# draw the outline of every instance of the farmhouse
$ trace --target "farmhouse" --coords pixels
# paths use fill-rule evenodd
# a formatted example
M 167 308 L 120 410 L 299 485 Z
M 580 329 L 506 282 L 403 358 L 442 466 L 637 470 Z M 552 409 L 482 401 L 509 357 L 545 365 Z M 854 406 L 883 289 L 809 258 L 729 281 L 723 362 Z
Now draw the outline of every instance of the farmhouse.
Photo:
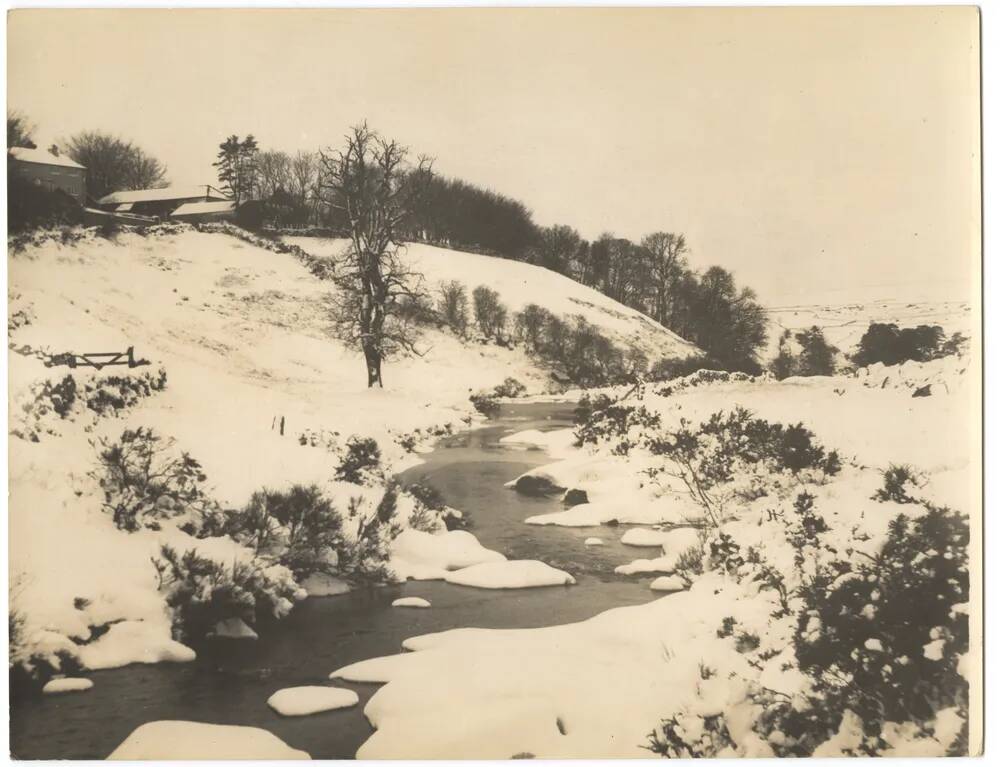
M 209 185 L 193 187 L 169 187 L 158 189 L 150 189 L 114 192 L 100 199 L 97 204 L 105 211 L 166 218 L 187 203 L 229 202 L 229 198 L 220 191 Z
M 12 147 L 8 153 L 10 170 L 17 173 L 23 178 L 36 185 L 51 191 L 60 190 L 69 195 L 82 205 L 86 203 L 86 168 L 67 157 L 54 154 L 44 149 L 21 147 Z

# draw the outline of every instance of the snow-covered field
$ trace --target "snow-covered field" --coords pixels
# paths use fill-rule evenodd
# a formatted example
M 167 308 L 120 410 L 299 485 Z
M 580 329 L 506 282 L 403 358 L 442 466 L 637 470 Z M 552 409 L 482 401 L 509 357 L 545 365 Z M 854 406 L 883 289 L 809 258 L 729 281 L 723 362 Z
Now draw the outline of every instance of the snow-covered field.
M 973 330 L 974 321 L 970 304 L 966 301 L 908 301 L 893 299 L 883 299 L 841 304 L 789 305 L 768 307 L 767 313 L 769 319 L 767 347 L 763 353 L 766 360 L 772 358 L 777 352 L 779 338 L 786 329 L 793 334 L 816 326 L 822 329 L 826 340 L 845 354 L 850 355 L 871 323 L 895 324 L 901 328 L 923 325 L 940 326 L 948 337 L 958 331 L 968 336 Z

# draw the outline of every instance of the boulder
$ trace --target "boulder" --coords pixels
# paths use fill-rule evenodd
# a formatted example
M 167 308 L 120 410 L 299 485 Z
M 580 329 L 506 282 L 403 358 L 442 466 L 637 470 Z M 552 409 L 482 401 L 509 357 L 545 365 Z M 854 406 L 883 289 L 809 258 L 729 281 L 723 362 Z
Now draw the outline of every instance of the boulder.
M 582 504 L 589 503 L 589 499 L 586 491 L 578 488 L 571 488 L 566 491 L 563 496 L 562 501 L 566 507 L 570 507 Z
M 516 491 L 526 495 L 535 496 L 544 496 L 561 492 L 566 489 L 561 487 L 545 476 L 527 474 L 519 477 L 516 481 L 514 487 Z

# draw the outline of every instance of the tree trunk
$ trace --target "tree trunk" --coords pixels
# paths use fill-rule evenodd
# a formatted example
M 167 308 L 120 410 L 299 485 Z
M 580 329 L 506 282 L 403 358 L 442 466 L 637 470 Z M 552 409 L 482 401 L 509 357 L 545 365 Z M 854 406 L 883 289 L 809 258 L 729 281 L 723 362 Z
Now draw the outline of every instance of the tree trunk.
M 376 386 L 382 388 L 381 366 L 382 362 L 381 355 L 374 343 L 368 340 L 363 340 L 362 343 L 366 364 L 369 388 Z

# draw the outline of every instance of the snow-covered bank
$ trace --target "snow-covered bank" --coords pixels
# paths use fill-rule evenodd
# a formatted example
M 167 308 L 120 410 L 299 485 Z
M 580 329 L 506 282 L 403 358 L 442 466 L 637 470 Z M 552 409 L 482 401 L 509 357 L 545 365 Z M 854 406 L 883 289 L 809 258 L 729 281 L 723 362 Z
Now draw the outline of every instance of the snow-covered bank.
M 260 728 L 181 721 L 157 721 L 140 726 L 109 756 L 108 760 L 133 761 L 160 760 L 190 761 L 195 760 L 310 760 L 308 753 L 290 747 L 274 735 Z
M 123 232 L 112 241 L 88 234 L 77 240 L 43 239 L 10 258 L 12 428 L 19 430 L 11 445 L 11 572 L 16 584 L 13 605 L 21 620 L 15 659 L 27 663 L 33 657 L 59 669 L 67 658 L 91 668 L 193 658 L 191 651 L 171 639 L 172 620 L 151 561 L 166 543 L 179 553 L 190 550 L 225 567 L 254 562 L 253 550 L 230 539 L 181 530 L 188 517 L 169 519 L 131 533 L 118 529 L 103 506 L 95 444 L 104 438 L 113 444 L 126 429 L 150 428 L 172 444 L 172 456 L 187 452 L 198 462 L 207 494 L 223 509 L 242 509 L 255 491 L 315 485 L 344 515 L 358 496 L 361 514 L 374 514 L 382 490 L 336 480 L 333 473 L 353 434 L 375 438 L 381 453 L 381 470 L 385 477 L 419 461 L 418 452 L 449 429 L 460 429 L 473 417 L 468 394 L 515 375 L 534 392 L 546 386 L 547 374 L 518 350 L 469 344 L 429 328 L 421 344 L 424 355 L 391 361 L 385 365 L 386 390 L 366 389 L 361 356 L 330 335 L 329 321 L 330 284 L 319 279 L 292 255 L 275 253 L 223 234 L 200 233 L 185 227 L 166 227 L 148 237 Z M 41 353 L 124 350 L 130 346 L 153 365 L 131 370 L 45 367 Z M 131 380 L 163 368 L 166 385 L 98 413 L 93 408 L 118 401 L 113 379 Z M 345 581 L 321 575 L 306 579 L 297 595 L 342 593 Z M 390 524 L 406 529 L 416 507 L 402 495 Z M 296 589 L 289 571 L 278 567 L 267 576 L 289 594 Z M 68 413 L 56 412 L 71 391 L 61 388 L 68 373 L 77 395 Z M 428 577 L 441 577 L 459 562 L 447 561 Z M 44 392 L 46 412 L 40 412 L 37 399 Z M 344 535 L 353 535 L 358 522 L 350 522 Z M 284 596 L 275 609 L 291 609 Z M 421 577 L 407 570 L 400 577 Z
M 970 548 L 978 546 L 978 443 L 970 428 L 978 407 L 978 381 L 966 360 L 943 360 L 890 371 L 899 385 L 873 386 L 861 376 L 772 381 L 717 380 L 658 393 L 654 385 L 625 403 L 657 415 L 656 426 L 614 431 L 551 465 L 528 471 L 530 492 L 583 489 L 592 501 L 527 522 L 593 525 L 639 518 L 658 523 L 707 513 L 686 486 L 662 475 L 674 443 L 666 435 L 689 432 L 702 442 L 694 461 L 717 460 L 720 482 L 708 491 L 718 521 L 700 536 L 693 528 L 629 534 L 632 542 L 668 544 L 663 556 L 621 567 L 618 572 L 663 571 L 650 587 L 672 593 L 647 605 L 613 610 L 579 624 L 524 630 L 460 629 L 406 640 L 404 653 L 353 664 L 333 672 L 336 678 L 385 684 L 364 708 L 376 731 L 357 754 L 364 758 L 642 757 L 657 752 L 677 756 L 733 756 L 976 753 L 981 734 L 967 712 L 978 694 L 979 624 L 967 625 L 968 601 L 979 600 L 979 573 L 966 564 Z M 777 439 L 793 447 L 779 460 L 746 453 L 750 439 Z M 872 714 L 830 668 L 857 676 L 882 708 Z M 930 376 L 944 377 L 949 386 L 929 397 L 913 397 L 914 384 Z M 704 433 L 696 425 L 743 407 L 759 421 L 719 419 Z M 915 598 L 914 612 L 896 616 L 895 607 Z M 915 695 L 917 709 L 900 708 L 900 696 Z M 886 472 L 892 465 L 912 467 L 907 475 Z M 807 728 L 795 723 L 802 715 L 814 718 Z

